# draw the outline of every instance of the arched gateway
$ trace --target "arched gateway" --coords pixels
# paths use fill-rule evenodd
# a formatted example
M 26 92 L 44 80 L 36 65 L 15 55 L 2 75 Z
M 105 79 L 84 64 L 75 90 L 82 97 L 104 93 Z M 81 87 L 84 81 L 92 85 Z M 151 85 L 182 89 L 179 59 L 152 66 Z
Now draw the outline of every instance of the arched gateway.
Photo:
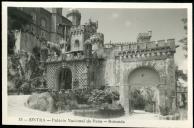
M 119 87 L 120 95 L 120 103 L 124 108 L 127 115 L 132 109 L 133 111 L 133 107 L 130 103 L 130 92 L 135 88 L 142 88 L 149 87 L 154 89 L 156 93 L 155 108 L 156 112 L 160 111 L 161 108 L 167 108 L 171 111 L 176 108 L 175 101 L 175 94 L 176 90 L 175 83 L 175 70 L 174 61 L 175 45 L 173 40 L 167 40 L 167 42 L 163 41 L 164 42 L 158 42 L 150 43 L 152 42 L 144 43 L 139 43 L 131 44 L 131 46 L 123 47 L 124 50 L 119 51 L 117 56 L 116 63 L 120 65 L 116 71 L 117 77 L 119 74 L 119 78 L 116 82 Z
M 144 102 L 140 100 L 142 99 L 138 99 L 137 95 L 134 96 L 134 93 L 135 91 L 140 93 L 142 94 L 138 94 L 143 98 L 149 101 L 151 101 L 154 103 L 151 103 L 153 111 L 154 112 L 158 112 L 159 110 L 159 94 L 158 87 L 160 79 L 160 77 L 157 71 L 152 68 L 148 67 L 140 67 L 135 69 L 128 75 L 129 97 L 129 103 L 131 106 L 132 107 L 128 110 L 131 112 L 135 109 L 142 109 L 142 105 L 145 110 L 145 103 L 141 103 L 139 102 Z M 141 101 L 138 101 L 139 104 L 138 105 L 136 101 L 133 100 L 139 100 Z M 149 98 L 151 99 L 148 99 Z

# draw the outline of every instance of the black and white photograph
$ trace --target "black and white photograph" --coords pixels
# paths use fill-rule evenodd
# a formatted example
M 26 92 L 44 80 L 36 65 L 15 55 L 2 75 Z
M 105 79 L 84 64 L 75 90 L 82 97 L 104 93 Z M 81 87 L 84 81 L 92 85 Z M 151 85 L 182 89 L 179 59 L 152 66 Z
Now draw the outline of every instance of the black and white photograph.
M 131 3 L 94 3 L 46 2 L 42 3 L 30 2 L 4 2 L 2 8 L 2 47 L 3 51 L 2 62 L 3 75 L 2 94 L 3 124 L 26 125 L 74 126 L 130 127 L 129 126 L 139 127 L 141 126 L 148 127 L 192 127 L 192 115 L 193 111 L 192 106 L 192 89 L 193 91 L 192 79 L 192 4 L 187 3 L 183 4 L 159 3 L 155 4 Z

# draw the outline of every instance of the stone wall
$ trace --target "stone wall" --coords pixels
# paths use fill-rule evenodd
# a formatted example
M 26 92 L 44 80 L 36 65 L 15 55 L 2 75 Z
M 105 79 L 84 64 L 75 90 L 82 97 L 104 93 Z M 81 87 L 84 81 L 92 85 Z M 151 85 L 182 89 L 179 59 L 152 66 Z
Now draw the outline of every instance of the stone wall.
M 33 48 L 37 46 L 38 47 L 40 47 L 41 42 L 40 41 L 40 40 L 36 38 L 36 37 L 31 34 L 24 32 L 21 33 L 20 42 L 20 50 L 24 50 L 30 52 L 28 51 L 32 52 Z
M 58 81 L 59 73 L 60 71 L 63 67 L 68 68 L 71 70 L 72 74 L 72 88 L 73 88 L 78 85 L 80 86 L 78 87 L 84 87 L 88 85 L 87 74 L 88 73 L 87 70 L 88 70 L 84 61 L 72 61 L 68 62 L 57 62 L 47 63 L 47 74 L 46 72 L 47 82 L 48 88 L 53 89 L 58 89 Z M 75 81 L 78 81 L 76 84 Z
M 124 59 L 121 57 L 118 59 L 116 63 L 120 63 L 120 67 L 116 70 L 116 74 L 120 74 L 120 79 L 116 79 L 116 83 L 119 85 L 120 91 L 120 101 L 122 105 L 126 107 L 127 110 L 131 108 L 130 107 L 128 99 L 130 86 L 129 83 L 129 75 L 135 70 L 142 67 L 149 68 L 150 68 L 156 71 L 159 75 L 159 82 L 157 86 L 156 87 L 159 91 L 159 106 L 165 106 L 170 108 L 171 110 L 173 105 L 175 93 L 175 79 L 174 64 L 174 60 L 173 56 L 167 56 L 164 58 L 150 59 L 141 60 L 133 61 L 128 61 L 129 59 L 124 58 Z

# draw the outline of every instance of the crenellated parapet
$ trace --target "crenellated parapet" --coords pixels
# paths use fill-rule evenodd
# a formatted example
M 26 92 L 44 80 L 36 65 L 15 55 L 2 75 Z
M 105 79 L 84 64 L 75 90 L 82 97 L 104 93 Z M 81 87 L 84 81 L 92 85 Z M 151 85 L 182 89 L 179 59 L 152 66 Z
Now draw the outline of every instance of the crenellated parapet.
M 145 43 L 132 43 L 125 45 L 117 45 L 117 47 L 115 47 L 116 51 L 117 51 L 115 56 L 119 56 L 123 59 L 130 61 L 136 60 L 139 59 L 155 59 L 163 57 L 163 58 L 166 57 L 174 55 L 176 47 L 174 39 L 170 39 L 166 40 L 163 40 L 153 41 Z
M 70 30 L 71 35 L 78 35 L 83 34 L 85 29 L 84 25 L 79 25 L 81 26 L 72 26 Z
M 75 35 L 84 34 L 85 38 L 86 39 L 87 39 L 91 36 L 97 32 L 98 24 L 97 20 L 96 22 L 94 22 L 90 20 L 88 21 L 90 22 L 83 24 L 85 25 L 81 25 L 77 26 L 75 25 L 71 27 L 70 31 L 71 35 Z

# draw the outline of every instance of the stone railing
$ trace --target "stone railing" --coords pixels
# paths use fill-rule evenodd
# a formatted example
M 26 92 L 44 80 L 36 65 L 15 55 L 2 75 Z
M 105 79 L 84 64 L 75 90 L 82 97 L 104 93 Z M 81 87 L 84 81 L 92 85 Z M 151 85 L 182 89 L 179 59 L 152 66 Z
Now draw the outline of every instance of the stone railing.
M 63 54 L 59 56 L 52 56 L 48 57 L 47 62 L 55 62 L 64 60 L 67 61 L 71 61 L 82 60 L 86 58 L 82 51 L 78 52 L 71 52 Z
M 73 53 L 68 53 L 64 56 L 66 56 L 65 59 L 66 60 L 68 61 L 73 60 L 81 60 L 85 58 L 85 54 L 84 56 L 83 52 L 71 52 Z

